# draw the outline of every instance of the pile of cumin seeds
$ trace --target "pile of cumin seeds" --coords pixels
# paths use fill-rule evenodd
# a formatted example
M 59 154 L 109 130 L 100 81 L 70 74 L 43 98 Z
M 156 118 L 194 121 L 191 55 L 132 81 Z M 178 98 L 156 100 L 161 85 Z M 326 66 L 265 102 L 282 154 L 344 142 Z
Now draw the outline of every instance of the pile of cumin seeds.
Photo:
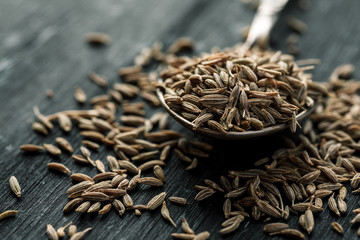
M 119 69 L 119 74 L 123 81 L 109 86 L 109 82 L 99 81 L 92 81 L 105 89 L 107 93 L 89 98 L 88 94 L 79 87 L 75 89 L 75 99 L 81 106 L 90 103 L 91 108 L 83 110 L 67 110 L 47 115 L 41 113 L 38 107 L 34 107 L 34 112 L 37 119 L 36 124 L 40 126 L 43 131 L 33 130 L 44 135 L 52 134 L 52 130 L 57 127 L 66 133 L 72 132 L 74 128 L 78 128 L 82 137 L 81 146 L 64 137 L 56 137 L 54 145 L 47 142 L 44 146 L 32 144 L 25 144 L 19 147 L 24 152 L 32 152 L 36 154 L 48 153 L 61 159 L 66 151 L 70 153 L 74 162 L 80 166 L 91 166 L 99 172 L 91 177 L 85 172 L 89 169 L 84 167 L 84 171 L 74 172 L 62 164 L 49 163 L 48 167 L 70 175 L 74 185 L 67 190 L 69 201 L 64 207 L 64 213 L 75 211 L 81 214 L 88 213 L 105 215 L 113 210 L 121 216 L 133 212 L 136 216 L 140 216 L 142 211 L 152 211 L 163 205 L 161 215 L 175 226 L 166 207 L 167 193 L 163 192 L 150 198 L 148 202 L 139 203 L 137 199 L 132 197 L 141 184 L 153 188 L 162 188 L 166 183 L 166 177 L 163 169 L 173 151 L 179 159 L 187 165 L 187 171 L 196 168 L 198 163 L 198 159 L 207 158 L 212 149 L 211 145 L 193 138 L 187 138 L 180 133 L 168 128 L 168 114 L 164 112 L 158 112 L 149 117 L 145 110 L 146 103 L 156 107 L 159 103 L 152 82 L 156 81 L 156 76 L 152 72 L 146 73 L 143 69 L 151 59 L 166 62 L 174 58 L 176 53 L 184 49 L 193 48 L 193 43 L 187 38 L 181 38 L 169 47 L 166 54 L 160 51 L 161 47 L 157 42 L 149 51 L 142 51 L 135 61 L 136 65 Z M 106 154 L 105 159 L 93 159 L 93 153 L 99 150 L 103 144 L 113 151 Z M 169 197 L 168 200 L 179 205 L 187 205 L 187 198 Z M 197 239 L 206 239 L 211 235 L 207 232 L 198 235 Z M 150 188 L 140 188 L 144 195 Z M 119 108 L 122 113 L 117 117 Z
M 133 127 L 134 121 L 125 121 L 126 123 L 114 128 L 108 132 L 108 138 L 104 143 L 108 145 L 113 142 L 112 148 L 115 156 L 112 154 L 107 156 L 106 160 L 93 160 L 91 156 L 91 151 L 82 145 L 80 153 L 72 156 L 75 161 L 90 165 L 94 162 L 94 167 L 99 173 L 92 177 L 83 173 L 74 173 L 69 176 L 76 184 L 67 190 L 69 201 L 63 209 L 66 214 L 74 210 L 80 213 L 92 213 L 107 214 L 112 207 L 121 216 L 126 213 L 134 211 L 136 215 L 140 215 L 139 211 L 153 210 L 162 204 L 165 200 L 166 192 L 157 197 L 161 200 L 151 200 L 148 202 L 139 203 L 138 200 L 131 197 L 139 185 L 145 185 L 154 188 L 162 188 L 166 182 L 163 169 L 173 149 L 181 160 L 190 165 L 199 158 L 205 158 L 209 156 L 208 152 L 212 150 L 212 146 L 203 142 L 186 138 L 176 131 L 165 129 L 166 125 L 164 121 L 164 116 L 167 120 L 167 113 L 156 113 L 149 119 L 145 119 L 138 127 Z M 158 124 L 160 129 L 155 131 L 151 130 Z M 152 201 L 155 201 L 157 206 L 152 205 Z M 98 143 L 103 142 L 99 139 Z M 115 129 L 118 129 L 114 135 Z M 142 189 L 143 192 L 147 190 Z
M 192 129 L 207 128 L 223 134 L 233 131 L 238 132 L 258 130 L 283 123 L 289 124 L 291 131 L 295 133 L 297 125 L 296 115 L 310 107 L 312 103 L 313 85 L 310 74 L 303 72 L 313 68 L 313 66 L 298 67 L 293 56 L 271 51 L 254 48 L 242 54 L 239 45 L 220 52 L 205 54 L 199 57 L 190 58 L 186 57 L 179 57 L 172 61 L 167 68 L 160 73 L 162 81 L 158 86 L 163 92 L 165 103 L 174 111 L 194 124 Z
M 351 215 L 346 202 L 348 188 L 353 189 L 352 194 L 360 193 L 359 178 L 360 160 L 359 156 L 360 146 L 360 98 L 358 94 L 360 87 L 360 81 L 349 80 L 355 67 L 350 64 L 345 64 L 336 68 L 332 73 L 328 82 L 316 84 L 317 91 L 322 93 L 315 111 L 303 128 L 299 137 L 294 139 L 284 138 L 287 148 L 275 149 L 272 155 L 255 162 L 253 168 L 245 170 L 229 170 L 226 176 L 219 176 L 219 183 L 206 179 L 204 186 L 198 185 L 194 187 L 199 191 L 194 200 L 201 201 L 219 194 L 224 196 L 224 205 L 218 207 L 223 209 L 225 218 L 220 233 L 228 234 L 240 228 L 242 222 L 249 218 L 259 221 L 274 222 L 265 226 L 264 231 L 270 234 L 270 236 L 277 235 L 299 239 L 307 239 L 306 235 L 311 235 L 317 224 L 317 215 L 321 212 L 326 212 L 337 218 L 352 218 L 350 224 L 354 225 L 360 222 L 360 211 L 356 208 Z M 303 233 L 286 224 L 290 216 L 296 218 Z M 342 226 L 336 224 L 336 232 L 343 233 Z

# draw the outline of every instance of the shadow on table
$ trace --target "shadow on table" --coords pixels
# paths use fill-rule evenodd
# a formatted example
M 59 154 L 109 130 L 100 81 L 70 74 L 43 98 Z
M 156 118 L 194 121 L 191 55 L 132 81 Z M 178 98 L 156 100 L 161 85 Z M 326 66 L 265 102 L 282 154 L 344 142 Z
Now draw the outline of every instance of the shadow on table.
M 296 132 L 296 134 L 292 134 L 290 131 L 274 135 L 255 139 L 243 140 L 230 141 L 222 140 L 208 140 L 214 147 L 210 158 L 206 160 L 206 164 L 207 168 L 214 168 L 218 171 L 237 170 L 245 170 L 254 167 L 254 162 L 262 158 L 269 157 L 271 162 L 271 157 L 273 153 L 277 150 L 281 148 L 287 148 L 283 139 L 284 136 L 293 140 L 296 142 L 297 137 L 301 131 Z

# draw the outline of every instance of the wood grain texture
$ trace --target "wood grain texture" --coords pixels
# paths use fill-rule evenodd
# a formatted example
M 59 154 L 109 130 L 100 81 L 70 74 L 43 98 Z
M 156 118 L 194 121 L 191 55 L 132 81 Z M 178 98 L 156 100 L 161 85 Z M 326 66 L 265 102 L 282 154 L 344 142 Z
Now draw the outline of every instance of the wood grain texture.
M 64 136 L 57 126 L 47 138 L 32 133 L 31 124 L 33 118 L 32 108 L 35 104 L 46 114 L 68 109 L 86 109 L 88 105 L 81 107 L 77 105 L 73 97 L 74 86 L 81 86 L 90 97 L 105 92 L 86 78 L 90 70 L 108 76 L 110 83 L 119 82 L 116 72 L 119 67 L 131 65 L 134 57 L 143 47 L 150 46 L 156 41 L 161 41 L 167 46 L 178 37 L 189 36 L 196 42 L 196 53 L 208 51 L 214 46 L 224 47 L 233 45 L 241 40 L 240 32 L 243 27 L 250 24 L 254 11 L 239 1 L 191 0 L 101 0 L 61 0 L 13 0 L 0 2 L 0 159 L 1 163 L 0 184 L 0 211 L 11 209 L 19 210 L 18 216 L 0 221 L 0 239 L 46 239 L 46 224 L 50 223 L 57 228 L 73 220 L 80 230 L 92 226 L 92 231 L 86 234 L 86 239 L 170 239 L 170 233 L 179 232 L 161 217 L 159 209 L 153 212 L 144 212 L 141 218 L 129 213 L 120 218 L 113 210 L 106 216 L 74 214 L 63 215 L 62 210 L 67 201 L 66 189 L 73 185 L 69 177 L 46 170 L 46 164 L 54 160 L 63 163 L 74 172 L 82 172 L 95 175 L 95 169 L 74 164 L 69 155 L 65 153 L 58 159 L 45 154 L 31 155 L 20 153 L 19 146 L 26 143 L 54 143 L 56 136 Z M 211 231 L 211 239 L 265 239 L 269 238 L 262 232 L 263 222 L 243 221 L 239 230 L 228 236 L 222 236 L 218 233 L 222 219 L 222 196 L 215 196 L 210 200 L 198 203 L 192 201 L 196 193 L 192 186 L 203 183 L 204 178 L 218 181 L 220 174 L 226 174 L 227 169 L 245 169 L 260 157 L 267 155 L 280 146 L 277 137 L 247 142 L 217 142 L 212 159 L 201 162 L 196 170 L 191 172 L 185 171 L 185 165 L 173 155 L 164 169 L 168 180 L 162 189 L 135 191 L 132 196 L 136 204 L 146 203 L 150 198 L 164 190 L 170 195 L 186 197 L 193 203 L 188 206 L 177 206 L 168 202 L 169 210 L 174 221 L 180 226 L 181 218 L 185 217 L 196 232 Z M 298 58 L 320 58 L 323 62 L 312 71 L 315 81 L 326 81 L 333 68 L 343 63 L 353 63 L 356 67 L 355 76 L 360 76 L 359 67 L 360 63 L 359 46 L 360 39 L 359 20 L 360 1 L 355 0 L 343 1 L 311 0 L 311 8 L 306 11 L 300 10 L 296 1 L 291 1 L 283 13 L 272 34 L 272 47 L 285 51 L 286 38 L 292 31 L 284 22 L 288 14 L 295 16 L 308 24 L 308 31 L 300 37 L 299 46 L 301 51 Z M 359 196 L 353 195 L 347 198 L 349 209 L 345 217 L 338 219 L 327 210 L 315 216 L 315 229 L 310 239 L 341 239 L 339 235 L 331 230 L 330 222 L 337 221 L 344 227 L 344 239 L 355 239 L 357 227 L 351 227 L 349 223 L 353 215 L 350 210 L 358 207 Z M 113 41 L 107 48 L 90 48 L 84 41 L 84 35 L 91 31 L 101 31 L 109 34 Z M 22 188 L 23 196 L 18 200 L 9 189 L 8 180 L 11 175 L 16 176 Z M 66 136 L 78 153 L 81 140 L 76 129 Z M 189 136 L 194 135 L 171 120 L 171 128 L 182 132 Z M 103 147 L 93 156 L 105 160 L 108 151 Z M 290 217 L 289 225 L 298 229 L 297 217 Z M 45 90 L 52 89 L 55 96 L 51 99 L 46 99 Z M 147 107 L 148 114 L 161 110 Z M 265 150 L 259 151 L 261 145 Z

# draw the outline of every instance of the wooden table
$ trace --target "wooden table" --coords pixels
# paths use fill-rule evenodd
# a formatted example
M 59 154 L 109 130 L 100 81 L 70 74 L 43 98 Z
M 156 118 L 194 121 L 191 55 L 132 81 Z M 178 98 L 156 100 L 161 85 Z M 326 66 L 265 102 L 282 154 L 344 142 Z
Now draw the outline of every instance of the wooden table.
M 54 142 L 55 137 L 64 135 L 57 127 L 48 137 L 41 137 L 31 131 L 31 123 L 34 118 L 32 107 L 37 104 L 43 113 L 48 114 L 67 109 L 84 108 L 77 105 L 73 97 L 74 86 L 81 86 L 90 97 L 104 93 L 104 90 L 87 80 L 88 72 L 94 71 L 107 76 L 111 84 L 120 81 L 117 75 L 117 68 L 131 65 L 135 56 L 144 47 L 148 47 L 158 40 L 169 46 L 177 37 L 190 36 L 196 44 L 195 53 L 205 52 L 216 46 L 221 48 L 233 45 L 241 41 L 240 33 L 243 27 L 249 25 L 255 11 L 240 1 L 184 0 L 180 1 L 170 0 L 79 0 L 12 0 L 0 2 L 0 159 L 1 163 L 0 184 L 0 212 L 7 209 L 19 209 L 19 215 L 0 222 L 0 239 L 46 239 L 46 224 L 51 223 L 57 228 L 72 220 L 81 230 L 92 226 L 92 231 L 86 235 L 86 239 L 170 239 L 171 232 L 180 232 L 181 218 L 185 217 L 196 232 L 211 231 L 211 239 L 264 239 L 269 238 L 262 231 L 263 223 L 246 220 L 234 234 L 222 236 L 218 233 L 222 220 L 222 196 L 217 197 L 198 203 L 192 201 L 196 193 L 194 185 L 203 183 L 205 178 L 217 181 L 221 174 L 226 174 L 227 169 L 241 169 L 251 166 L 251 162 L 270 153 L 279 146 L 275 138 L 254 142 L 218 142 L 211 160 L 201 161 L 197 169 L 190 172 L 185 170 L 186 166 L 173 154 L 165 169 L 167 180 L 163 189 L 136 191 L 132 195 L 136 203 L 145 203 L 155 194 L 165 190 L 170 195 L 184 196 L 191 200 L 191 204 L 185 207 L 167 204 L 178 229 L 174 228 L 161 217 L 160 210 L 145 212 L 139 217 L 129 213 L 120 218 L 114 211 L 105 216 L 73 213 L 64 216 L 62 209 L 68 200 L 64 191 L 73 184 L 68 177 L 48 171 L 46 165 L 49 161 L 58 161 L 67 165 L 73 172 L 80 171 L 95 175 L 97 170 L 75 164 L 69 154 L 64 154 L 57 160 L 46 154 L 28 155 L 20 153 L 19 146 L 26 143 L 41 144 L 45 142 Z M 305 22 L 308 28 L 299 38 L 299 59 L 318 58 L 322 61 L 312 72 L 315 81 L 326 81 L 334 68 L 343 63 L 353 63 L 357 68 L 360 64 L 359 46 L 360 38 L 359 20 L 360 2 L 356 0 L 344 1 L 311 0 L 310 8 L 305 11 L 300 9 L 297 1 L 291 1 L 287 6 L 272 34 L 272 47 L 286 52 L 286 37 L 295 32 L 284 23 L 289 14 Z M 349 222 L 353 215 L 350 210 L 359 207 L 357 194 L 347 197 L 349 211 L 345 217 L 338 219 L 327 209 L 315 217 L 316 226 L 311 239 L 341 239 L 339 235 L 331 230 L 330 223 L 337 220 L 344 226 L 344 239 L 355 239 L 357 227 L 351 227 Z M 105 32 L 112 37 L 112 44 L 105 48 L 90 48 L 84 41 L 84 34 L 92 31 Z M 23 196 L 18 200 L 9 189 L 8 179 L 12 175 L 16 175 L 23 189 Z M 81 138 L 76 130 L 67 136 L 79 153 Z M 179 130 L 188 136 L 193 134 L 173 121 L 169 121 L 172 129 Z M 108 151 L 102 147 L 93 157 L 105 160 Z M 290 217 L 289 225 L 298 228 L 297 217 Z M 47 99 L 45 92 L 51 88 L 54 92 L 53 99 Z M 148 116 L 159 109 L 147 107 Z M 360 72 L 356 69 L 355 76 L 359 76 Z

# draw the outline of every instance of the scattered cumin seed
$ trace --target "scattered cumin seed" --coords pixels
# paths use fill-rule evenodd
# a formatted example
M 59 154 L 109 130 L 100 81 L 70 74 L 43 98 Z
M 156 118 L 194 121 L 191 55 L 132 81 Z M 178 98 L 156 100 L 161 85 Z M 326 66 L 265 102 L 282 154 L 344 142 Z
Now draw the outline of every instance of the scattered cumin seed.
M 155 196 L 148 202 L 147 207 L 150 209 L 148 210 L 153 210 L 160 206 L 164 200 L 166 195 L 166 192 L 163 192 Z
M 171 147 L 172 146 L 168 145 L 164 147 L 161 152 L 160 159 L 161 161 L 165 161 L 169 155 L 170 153 Z
M 108 214 L 111 209 L 112 205 L 113 204 L 109 203 L 105 205 L 98 211 L 98 214 L 103 215 Z
M 39 145 L 31 144 L 23 144 L 25 145 L 21 145 L 20 148 L 22 151 L 27 152 L 39 152 L 45 149 L 44 148 L 44 147 Z
M 288 16 L 288 18 L 286 20 L 287 25 L 293 29 L 294 30 L 302 34 L 306 32 L 307 30 L 307 25 L 305 23 L 298 19 L 293 16 Z
M 46 92 L 46 97 L 50 99 L 52 98 L 54 94 L 53 90 L 49 89 L 47 89 Z
M 73 154 L 72 157 L 76 162 L 83 164 L 91 164 L 85 157 L 81 155 L 77 155 Z
M 133 201 L 130 195 L 129 194 L 125 194 L 123 197 L 123 202 L 126 208 L 127 207 L 133 207 Z
M 111 40 L 110 36 L 104 33 L 98 32 L 88 32 L 85 37 L 87 42 L 90 44 L 95 45 L 108 45 L 111 41 Z
M 84 202 L 78 206 L 75 210 L 76 212 L 83 213 L 87 212 L 91 205 L 91 202 L 89 201 L 85 201 L 87 202 Z
M 309 204 L 307 203 L 298 203 L 293 205 L 292 204 L 291 208 L 296 211 L 300 212 L 304 212 L 310 207 L 310 210 L 314 212 L 319 212 L 323 210 L 323 208 L 315 205 L 310 205 L 309 207 Z
M 63 212 L 67 213 L 74 209 L 75 208 L 83 202 L 83 198 L 81 197 L 77 197 L 79 198 L 75 198 L 68 202 L 63 209 Z
M 135 213 L 136 216 L 141 216 L 142 214 L 140 210 L 139 209 L 135 209 L 134 213 Z
M 305 229 L 309 235 L 310 235 L 314 228 L 314 223 L 315 225 L 313 213 L 310 209 L 308 209 L 305 211 L 304 218 L 304 223 Z
M 93 203 L 87 210 L 87 213 L 93 213 L 98 212 L 101 208 L 101 202 L 97 202 Z
M 358 214 L 349 222 L 352 224 L 354 224 L 360 222 L 360 214 Z
M 50 162 L 52 163 L 49 163 L 47 164 L 48 168 L 61 172 L 67 174 L 71 172 L 66 166 L 60 163 Z
M 163 181 L 162 181 L 159 179 L 151 177 L 142 177 L 144 178 L 139 178 L 137 181 L 138 183 L 150 186 L 163 186 Z
M 82 239 L 85 234 L 86 233 L 91 230 L 92 230 L 92 228 L 88 228 L 84 230 L 79 232 L 74 233 L 70 238 L 70 240 L 78 240 Z
M 89 159 L 91 154 L 90 150 L 83 146 L 81 146 L 80 149 L 82 154 L 85 158 Z
M 232 203 L 231 205 L 231 200 L 228 198 L 227 198 L 224 203 L 223 206 L 223 210 L 225 218 L 226 219 L 228 219 L 230 215 L 231 207 Z
M 115 198 L 117 197 L 126 195 L 126 190 L 122 189 L 105 188 L 103 189 L 98 189 L 97 191 L 105 194 L 109 196 L 109 199 Z M 109 184 L 111 186 L 112 186 L 110 182 Z
M 144 171 L 148 169 L 150 169 L 157 165 L 161 166 L 165 166 L 166 165 L 163 161 L 159 160 L 152 160 L 148 161 L 142 164 L 138 167 L 139 170 Z
M 69 226 L 68 232 L 68 236 L 71 237 L 77 232 L 77 226 L 72 224 L 72 225 Z
M 257 200 L 259 201 L 256 201 L 257 206 L 259 207 L 261 211 L 272 217 L 277 218 L 281 218 L 282 216 L 282 214 L 274 207 L 268 203 L 262 200 Z
M 91 80 L 98 85 L 102 87 L 107 87 L 108 85 L 108 80 L 104 77 L 97 74 L 93 72 L 92 71 L 89 75 L 90 80 Z
M 198 165 L 198 159 L 197 158 L 193 158 L 192 162 L 191 163 L 186 169 L 186 170 L 190 170 L 195 169 Z
M 51 144 L 48 144 L 44 143 L 43 145 L 44 149 L 52 155 L 56 156 L 60 156 L 61 154 L 61 150 L 55 146 Z
M 115 172 L 119 170 L 120 170 L 119 164 L 116 159 L 115 157 L 109 155 L 108 157 L 107 155 L 107 162 L 109 167 L 111 171 Z
M 328 201 L 328 205 L 331 211 L 335 213 L 339 218 L 341 214 L 340 214 L 336 201 L 334 197 L 334 192 L 331 197 L 329 197 Z
M 42 125 L 38 125 L 41 126 L 39 127 L 44 126 L 45 130 L 46 128 L 50 129 L 53 129 L 53 125 L 49 119 L 49 118 L 42 114 L 40 112 L 39 108 L 36 106 L 34 106 L 33 109 L 34 113 L 38 120 Z M 47 135 L 46 133 L 45 135 Z
M 66 233 L 65 234 L 65 229 L 69 227 L 72 223 L 71 220 L 69 223 L 64 226 L 57 229 L 57 234 L 59 238 L 61 238 L 65 237 Z
M 191 240 L 195 238 L 195 235 L 194 234 L 184 233 L 171 233 L 171 236 L 178 239 L 189 240 Z
M 186 37 L 185 37 L 177 39 L 168 49 L 167 52 L 171 54 L 175 54 L 179 52 L 180 50 L 187 49 L 193 49 L 194 45 L 193 41 L 190 38 Z
M 337 202 L 338 208 L 341 214 L 342 212 L 342 214 L 346 213 L 347 209 L 347 205 L 345 201 L 342 199 L 341 198 L 339 194 L 337 197 Z
M 195 233 L 190 227 L 186 219 L 183 217 L 182 220 L 182 229 L 185 233 L 190 234 L 195 234 Z
M 258 160 L 253 163 L 254 166 L 260 166 L 267 163 L 267 161 L 268 163 L 270 159 L 267 157 L 263 158 L 262 158 Z
M 228 234 L 234 231 L 239 227 L 241 222 L 242 222 L 244 218 L 238 217 L 237 217 L 233 223 L 228 226 L 221 229 L 220 232 L 222 234 Z
M 95 201 L 108 201 L 110 199 L 109 196 L 101 192 L 84 192 L 82 195 L 82 196 L 84 200 Z
M 98 172 L 103 173 L 105 173 L 106 169 L 105 171 L 105 167 L 102 161 L 100 160 L 96 160 L 95 163 L 96 167 L 98 171 Z
M 89 181 L 93 182 L 92 178 L 89 176 L 85 174 L 81 173 L 75 173 L 71 175 L 70 174 L 70 178 L 74 181 L 76 182 Z
M 347 195 L 347 190 L 345 186 L 344 186 L 340 188 L 339 191 L 339 195 L 342 200 L 346 200 L 345 199 Z
M 206 240 L 210 237 L 210 233 L 208 231 L 204 231 L 204 232 L 199 233 L 196 235 L 195 236 L 193 239 L 194 240 Z
M 360 212 L 360 208 L 357 208 L 352 211 L 354 214 L 359 214 Z
M 95 149 L 95 150 L 100 148 L 100 145 L 95 142 L 93 142 L 88 140 L 84 140 L 80 142 L 84 145 L 84 146 L 88 148 Z
M 153 171 L 154 175 L 162 181 L 164 182 L 165 180 L 165 175 L 163 169 L 158 165 L 156 165 L 153 167 Z
M 320 175 L 321 171 L 317 170 L 312 172 L 311 172 L 307 174 L 306 174 L 300 178 L 297 182 L 303 184 L 308 184 L 314 182 Z
M 60 148 L 71 153 L 74 151 L 71 145 L 65 138 L 61 137 L 57 137 L 55 140 L 57 144 L 58 144 Z
M 357 236 L 360 237 L 360 226 L 357 231 Z
M 0 214 L 0 221 L 4 219 L 5 218 L 13 216 L 16 216 L 18 212 L 17 210 L 7 210 L 5 211 Z
M 284 229 L 290 228 L 289 227 L 289 225 L 285 223 L 270 223 L 265 225 L 263 231 L 268 233 L 280 231 Z
M 175 228 L 177 227 L 175 223 L 172 219 L 170 215 L 169 211 L 166 205 L 166 203 L 164 200 L 162 203 L 161 214 L 165 220 L 169 221 Z
M 280 231 L 274 232 L 273 232 L 269 234 L 270 236 L 281 235 L 292 238 L 300 240 L 304 240 L 306 239 L 303 233 L 296 229 L 292 229 L 288 228 L 290 229 L 284 229 Z
M 74 96 L 76 100 L 79 104 L 84 104 L 86 102 L 87 98 L 85 93 L 80 87 L 76 87 L 75 90 Z
M 194 200 L 199 201 L 205 200 L 207 198 L 214 194 L 216 191 L 212 189 L 208 188 L 209 189 L 204 189 L 197 193 L 197 194 L 194 199 Z
M 96 175 L 91 179 L 94 181 L 100 181 L 108 179 L 110 179 L 116 176 L 118 174 L 115 172 L 102 172 L 104 173 L 100 173 Z
M 51 224 L 47 224 L 47 234 L 49 239 L 52 240 L 58 240 L 59 238 L 55 229 Z
M 343 228 L 338 222 L 335 222 L 331 223 L 332 228 L 338 233 L 341 234 L 343 234 L 344 230 L 343 232 Z
M 156 155 L 159 151 L 157 150 L 153 150 L 155 151 L 151 151 L 140 153 L 131 158 L 134 161 L 144 161 L 150 159 Z
M 126 209 L 124 205 L 120 200 L 116 199 L 114 199 L 112 203 L 112 204 L 114 207 L 117 212 L 118 210 L 118 213 L 121 217 L 124 214 Z
M 139 173 L 133 177 L 130 181 L 123 181 L 123 182 L 119 184 L 119 188 L 122 183 L 124 188 L 125 186 L 127 190 L 135 189 L 134 188 L 138 185 L 138 181 L 136 181 L 140 178 L 141 172 L 140 170 Z
M 134 174 L 137 174 L 138 173 L 140 168 L 139 168 L 135 165 L 132 163 L 128 161 L 123 160 L 119 160 L 118 162 L 120 166 L 121 167 L 125 169 Z
M 172 196 L 168 198 L 169 201 L 180 205 L 186 205 L 187 203 L 187 199 L 185 198 L 173 196 Z
M 21 193 L 21 188 L 16 177 L 15 176 L 11 176 L 9 180 L 10 187 L 13 193 L 19 198 L 20 198 L 22 194 Z
M 220 192 L 224 192 L 224 191 L 219 185 L 212 181 L 208 179 L 205 179 L 204 181 L 206 185 L 207 185 L 213 189 Z
M 37 122 L 34 122 L 32 125 L 32 129 L 36 132 L 44 135 L 48 135 L 49 132 L 48 131 L 45 126 L 41 123 Z
M 60 127 L 63 131 L 67 132 L 67 133 L 71 131 L 72 127 L 72 123 L 70 117 L 69 117 L 66 115 L 62 113 L 59 113 L 58 116 L 58 120 Z
M 239 218 L 241 218 L 243 221 L 245 218 L 246 217 L 240 214 L 237 215 L 233 216 L 230 218 L 224 221 L 221 225 L 221 227 L 225 228 L 231 225 Z

